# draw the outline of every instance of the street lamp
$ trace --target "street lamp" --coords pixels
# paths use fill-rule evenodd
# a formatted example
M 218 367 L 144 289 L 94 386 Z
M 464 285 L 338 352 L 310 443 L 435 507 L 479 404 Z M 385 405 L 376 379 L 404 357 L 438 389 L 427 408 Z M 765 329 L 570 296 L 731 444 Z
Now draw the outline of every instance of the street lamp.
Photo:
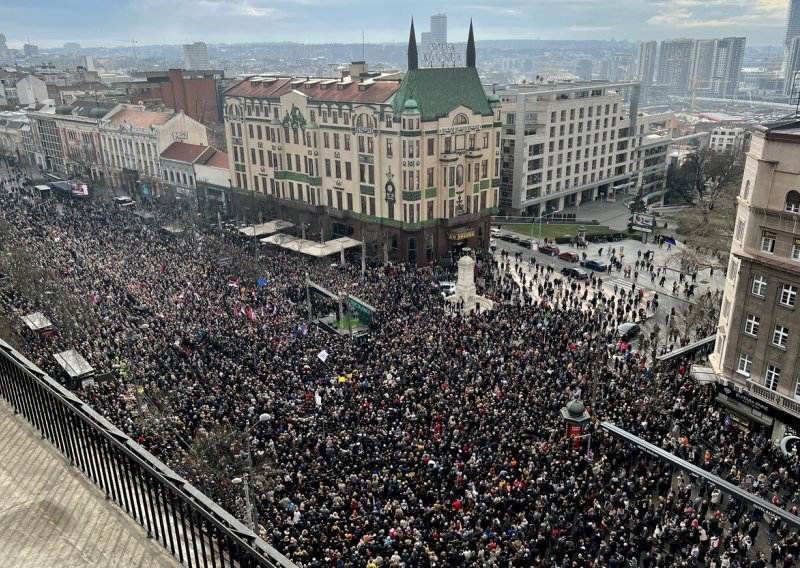
M 246 509 L 246 514 L 245 518 L 247 526 L 255 533 L 256 528 L 255 517 L 250 495 L 249 481 L 252 477 L 253 465 L 251 447 L 251 443 L 249 434 L 259 423 L 271 420 L 272 416 L 267 413 L 262 413 L 256 422 L 243 431 L 247 434 L 245 439 L 247 459 L 247 465 L 248 471 L 241 477 L 236 477 L 231 480 L 231 484 L 238 485 L 243 484 L 244 488 L 245 503 Z
M 546 212 L 542 214 L 538 217 L 539 229 L 539 242 L 541 242 L 542 223 L 542 219 L 549 216 L 554 215 L 563 211 L 562 209 L 558 209 L 553 211 L 549 213 Z

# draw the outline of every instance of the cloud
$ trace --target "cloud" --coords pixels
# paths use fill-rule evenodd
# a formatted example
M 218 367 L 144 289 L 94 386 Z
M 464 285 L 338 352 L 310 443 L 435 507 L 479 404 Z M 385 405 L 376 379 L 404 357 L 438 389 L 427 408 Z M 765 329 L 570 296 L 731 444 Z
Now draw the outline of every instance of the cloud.
M 36 14 L 30 11 L 29 0 L 0 0 L 0 31 L 6 34 L 12 44 L 23 43 L 29 35 L 32 42 L 45 46 L 60 43 L 63 37 L 89 45 L 114 45 L 110 38 L 135 37 L 144 45 L 202 40 L 212 43 L 279 41 L 316 42 L 350 41 L 364 29 L 369 42 L 406 41 L 408 21 L 414 16 L 418 33 L 427 30 L 428 17 L 437 12 L 448 13 L 450 31 L 454 38 L 464 36 L 470 19 L 474 20 L 477 39 L 565 39 L 577 36 L 581 39 L 625 38 L 630 40 L 659 39 L 689 35 L 703 37 L 748 36 L 748 44 L 776 43 L 784 30 L 787 0 L 558 0 L 495 0 L 491 2 L 439 0 L 435 5 L 426 0 L 410 0 L 390 8 L 386 0 L 241 0 L 81 0 L 81 11 L 76 10 L 62 0 L 40 0 Z
M 572 26 L 568 26 L 567 30 L 573 32 L 581 33 L 602 32 L 612 31 L 613 28 L 610 26 L 600 26 L 578 25 L 574 25 Z
M 762 27 L 783 27 L 786 7 L 785 1 L 779 0 L 669 0 L 660 3 L 660 12 L 646 19 L 646 24 L 657 28 L 678 30 L 710 28 L 728 28 L 732 30 L 728 35 L 746 35 L 743 28 Z

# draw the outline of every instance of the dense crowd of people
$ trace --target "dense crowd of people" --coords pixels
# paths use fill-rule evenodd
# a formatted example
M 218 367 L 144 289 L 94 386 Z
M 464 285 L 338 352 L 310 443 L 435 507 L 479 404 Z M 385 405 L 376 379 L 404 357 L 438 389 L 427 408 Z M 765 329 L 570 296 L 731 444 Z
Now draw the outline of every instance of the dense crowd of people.
M 767 436 L 744 430 L 713 405 L 714 386 L 694 384 L 683 361 L 658 374 L 647 365 L 647 354 L 620 348 L 613 330 L 644 307 L 635 290 L 600 295 L 601 281 L 571 281 L 540 266 L 534 281 L 514 279 L 508 257 L 482 257 L 477 289 L 496 305 L 479 313 L 455 310 L 438 290 L 436 269 L 397 264 L 361 272 L 359 266 L 312 262 L 273 248 L 257 248 L 233 234 L 212 230 L 172 236 L 101 200 L 81 205 L 43 203 L 15 187 L 2 195 L 3 250 L 23 251 L 2 261 L 13 282 L 0 296 L 6 315 L 17 317 L 37 310 L 48 314 L 55 295 L 80 315 L 81 328 L 25 344 L 29 356 L 52 376 L 62 376 L 51 354 L 75 347 L 97 371 L 112 377 L 77 393 L 156 456 L 244 518 L 247 514 L 241 491 L 228 480 L 246 475 L 253 491 L 253 514 L 259 534 L 299 566 L 581 566 L 793 566 L 800 549 L 796 531 L 613 437 L 597 424 L 605 419 L 795 513 L 800 460 L 782 455 Z M 323 300 L 308 318 L 307 280 L 318 282 L 335 293 L 351 293 L 375 307 L 370 335 L 357 339 L 328 333 L 312 322 L 322 308 L 336 310 L 335 302 Z M 593 415 L 580 438 L 569 438 L 559 410 L 575 399 L 584 400 Z M 13 276 L 21 271 L 20 262 L 47 278 L 52 294 L 38 296 Z

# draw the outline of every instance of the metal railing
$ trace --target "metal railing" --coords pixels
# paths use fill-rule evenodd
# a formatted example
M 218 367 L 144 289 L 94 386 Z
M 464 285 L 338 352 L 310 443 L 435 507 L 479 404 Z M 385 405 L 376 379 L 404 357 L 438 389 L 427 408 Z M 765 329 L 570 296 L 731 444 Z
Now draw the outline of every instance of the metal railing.
M 769 403 L 778 408 L 786 411 L 796 416 L 800 416 L 800 402 L 778 392 L 772 390 L 752 380 L 748 379 L 746 382 L 746 387 L 748 392 L 756 397 Z
M 157 540 L 179 561 L 186 567 L 219 568 L 295 567 L 292 563 L 233 517 L 70 392 L 64 388 L 5 342 L 0 339 L 0 395 L 70 460 L 71 464 L 86 475 L 112 500 L 146 530 L 149 536 Z

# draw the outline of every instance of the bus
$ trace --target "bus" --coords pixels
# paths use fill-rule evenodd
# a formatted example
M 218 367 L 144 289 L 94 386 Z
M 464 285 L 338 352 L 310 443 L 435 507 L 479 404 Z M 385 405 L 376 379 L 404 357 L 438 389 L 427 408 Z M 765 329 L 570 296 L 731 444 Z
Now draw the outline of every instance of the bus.
M 50 181 L 48 184 L 56 195 L 68 199 L 84 199 L 89 197 L 89 187 L 87 183 L 77 180 L 60 180 L 58 181 Z

